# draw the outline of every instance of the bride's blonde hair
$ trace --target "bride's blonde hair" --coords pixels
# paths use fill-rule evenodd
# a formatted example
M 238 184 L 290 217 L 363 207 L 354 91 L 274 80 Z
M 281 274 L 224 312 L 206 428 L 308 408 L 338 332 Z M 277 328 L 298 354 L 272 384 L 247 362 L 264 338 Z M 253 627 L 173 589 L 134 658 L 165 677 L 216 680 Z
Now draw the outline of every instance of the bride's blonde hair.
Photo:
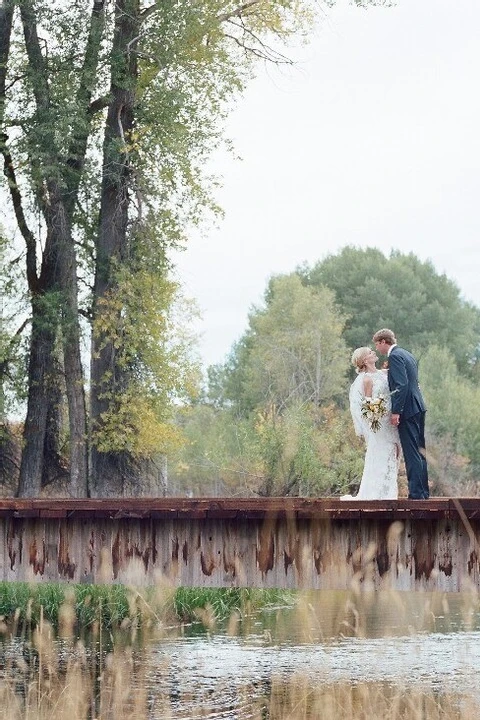
M 359 373 L 364 369 L 365 365 L 365 359 L 367 355 L 371 352 L 371 347 L 360 347 L 355 349 L 353 353 L 351 358 L 351 362 L 354 367 L 356 372 Z

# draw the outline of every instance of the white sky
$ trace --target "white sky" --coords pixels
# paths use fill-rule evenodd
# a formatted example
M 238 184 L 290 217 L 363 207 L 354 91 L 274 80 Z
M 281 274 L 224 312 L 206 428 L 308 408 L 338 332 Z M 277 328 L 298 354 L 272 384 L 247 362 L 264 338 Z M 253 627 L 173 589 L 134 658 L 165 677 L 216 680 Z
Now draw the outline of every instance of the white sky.
M 223 156 L 214 159 L 213 170 L 223 175 L 223 187 L 217 198 L 227 215 L 206 237 L 192 237 L 187 249 L 175 258 L 186 296 L 195 297 L 203 316 L 197 328 L 201 335 L 200 351 L 205 365 L 222 361 L 247 327 L 247 315 L 252 306 L 260 303 L 270 275 L 290 272 L 305 261 L 310 265 L 347 245 L 376 247 L 388 255 L 393 248 L 432 261 L 438 273 L 446 273 L 459 287 L 464 298 L 480 306 L 479 200 L 480 196 L 480 4 L 477 0 L 397 0 L 396 7 L 359 9 L 344 2 L 329 10 L 308 46 L 294 52 L 299 61 L 294 69 L 262 69 L 230 116 L 227 130 L 242 161 Z

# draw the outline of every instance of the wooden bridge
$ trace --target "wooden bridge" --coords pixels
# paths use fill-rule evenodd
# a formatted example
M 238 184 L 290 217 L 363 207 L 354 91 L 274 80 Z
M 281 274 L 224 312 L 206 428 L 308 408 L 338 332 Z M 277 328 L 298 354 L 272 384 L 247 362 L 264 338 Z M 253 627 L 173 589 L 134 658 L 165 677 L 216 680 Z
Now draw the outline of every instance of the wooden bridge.
M 341 501 L 337 499 L 279 498 L 252 499 L 186 498 L 83 500 L 0 499 L 0 581 L 42 581 L 78 583 L 119 583 L 143 587 L 165 581 L 175 586 L 224 586 L 330 589 L 348 588 L 457 591 L 480 589 L 480 498 L 434 498 L 427 501 Z

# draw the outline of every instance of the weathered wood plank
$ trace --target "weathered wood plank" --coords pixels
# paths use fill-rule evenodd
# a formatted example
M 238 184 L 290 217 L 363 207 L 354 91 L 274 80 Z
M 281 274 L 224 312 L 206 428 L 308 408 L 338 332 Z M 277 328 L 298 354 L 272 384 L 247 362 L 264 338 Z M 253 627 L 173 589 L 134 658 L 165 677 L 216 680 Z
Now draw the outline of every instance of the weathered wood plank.
M 345 518 L 363 515 L 376 518 L 385 517 L 395 519 L 409 516 L 417 518 L 446 517 L 463 515 L 468 519 L 480 518 L 480 498 L 433 498 L 429 500 L 363 501 L 341 501 L 337 498 L 293 498 L 273 497 L 269 498 L 137 498 L 89 499 L 34 499 L 0 498 L 0 517 L 16 516 L 21 517 L 55 516 L 62 517 L 134 517 L 181 517 L 200 518 L 207 517 L 224 518 L 241 517 L 253 519 L 265 518 L 267 514 L 275 514 L 280 517 L 294 516 L 298 518 Z
M 175 586 L 236 586 L 335 589 L 357 588 L 456 591 L 480 587 L 480 499 L 435 498 L 429 501 L 341 502 L 337 499 L 276 498 L 260 499 L 187 499 L 183 498 L 91 500 L 26 500 L 0 499 L 0 579 L 7 580 L 107 583 L 121 583 L 141 586 L 167 582 Z

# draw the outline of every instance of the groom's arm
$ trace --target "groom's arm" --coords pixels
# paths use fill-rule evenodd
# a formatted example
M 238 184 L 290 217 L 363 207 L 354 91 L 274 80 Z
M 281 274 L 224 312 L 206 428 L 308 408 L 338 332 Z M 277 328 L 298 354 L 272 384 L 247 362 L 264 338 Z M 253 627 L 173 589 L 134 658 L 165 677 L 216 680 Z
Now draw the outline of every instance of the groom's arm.
M 398 352 L 390 354 L 389 361 L 389 370 L 392 408 L 392 414 L 396 414 L 401 415 L 403 412 L 408 390 L 408 378 L 404 360 Z

